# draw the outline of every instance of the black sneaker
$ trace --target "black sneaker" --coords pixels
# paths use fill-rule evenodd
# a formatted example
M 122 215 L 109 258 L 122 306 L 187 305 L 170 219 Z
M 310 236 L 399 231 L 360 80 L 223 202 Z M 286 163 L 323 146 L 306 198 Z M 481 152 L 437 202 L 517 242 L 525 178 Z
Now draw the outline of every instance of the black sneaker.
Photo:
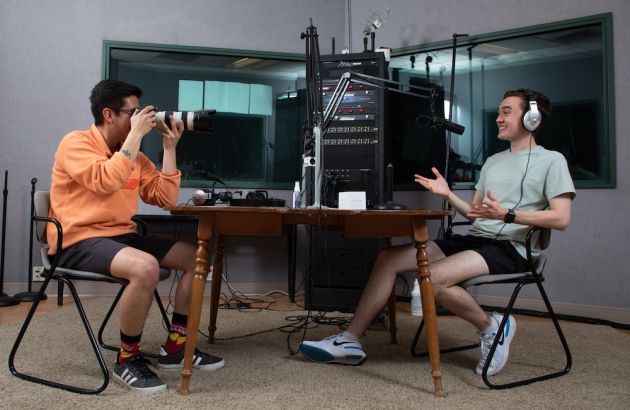
M 224 366 L 225 363 L 223 358 L 215 356 L 202 352 L 196 348 L 193 357 L 193 368 L 209 371 L 216 370 Z M 165 350 L 161 346 L 160 353 L 160 357 L 158 360 L 158 368 L 171 370 L 182 369 L 184 361 L 184 348 L 179 353 L 173 354 L 167 354 Z
M 143 394 L 153 394 L 167 389 L 167 385 L 148 367 L 149 361 L 140 355 L 135 355 L 126 360 L 121 364 L 116 363 L 114 367 L 113 374 L 114 379 L 133 390 Z

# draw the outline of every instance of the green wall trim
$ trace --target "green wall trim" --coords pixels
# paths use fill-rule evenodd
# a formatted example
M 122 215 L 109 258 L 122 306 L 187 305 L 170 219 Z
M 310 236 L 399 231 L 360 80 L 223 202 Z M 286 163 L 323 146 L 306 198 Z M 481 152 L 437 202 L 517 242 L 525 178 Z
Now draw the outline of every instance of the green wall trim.
M 235 55 L 254 58 L 258 57 L 263 58 L 272 58 L 293 61 L 305 61 L 305 54 L 268 51 L 237 49 L 216 48 L 208 47 L 150 43 L 132 42 L 108 40 L 103 40 L 102 69 L 102 79 L 107 79 L 109 76 L 109 62 L 110 50 L 115 48 L 131 50 L 156 51 L 172 52 L 215 55 L 226 56 L 235 56 Z

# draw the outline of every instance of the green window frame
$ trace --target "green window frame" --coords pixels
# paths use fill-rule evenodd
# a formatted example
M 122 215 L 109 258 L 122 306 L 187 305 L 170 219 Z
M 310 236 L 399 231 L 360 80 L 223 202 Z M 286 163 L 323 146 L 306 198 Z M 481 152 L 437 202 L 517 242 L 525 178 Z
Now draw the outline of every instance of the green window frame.
M 600 158 L 598 178 L 585 179 L 574 178 L 576 188 L 616 188 L 615 110 L 614 95 L 615 85 L 614 81 L 612 12 L 585 17 L 501 31 L 458 38 L 457 51 L 455 90 L 460 86 L 468 86 L 469 80 L 464 68 L 464 74 L 458 75 L 461 67 L 469 64 L 468 59 L 462 58 L 462 51 L 480 45 L 528 36 L 534 37 L 560 30 L 578 29 L 594 25 L 601 27 L 601 72 L 597 71 L 602 80 L 601 103 L 596 104 L 592 101 L 576 99 L 569 101 L 555 101 L 551 98 L 553 108 L 557 108 L 557 114 L 561 116 L 570 108 L 566 106 L 595 109 L 602 122 L 602 132 L 592 144 L 597 146 Z M 399 48 L 392 51 L 392 67 L 396 65 L 397 59 L 408 59 L 413 56 L 420 71 L 424 70 L 425 56 L 430 56 L 437 52 L 452 53 L 452 39 L 432 43 Z M 477 130 L 492 121 L 492 117 L 500 100 L 489 102 L 487 107 L 481 107 L 487 112 L 477 112 L 478 116 L 486 117 L 485 124 L 472 123 Z M 455 188 L 468 189 L 474 187 L 474 183 L 455 183 Z M 397 184 L 397 189 L 417 189 L 411 184 Z M 449 89 L 448 81 L 444 81 L 446 97 Z M 536 89 L 536 85 L 522 84 L 521 86 Z M 449 68 L 445 73 L 450 81 L 450 63 Z M 454 138 L 470 138 L 465 134 Z M 485 81 L 493 81 L 487 76 Z M 574 84 L 576 88 L 583 84 Z M 554 109 L 550 119 L 554 118 Z M 485 161 L 486 155 L 479 165 Z M 540 135 L 545 131 L 544 126 Z M 544 93 L 546 89 L 539 89 Z M 457 116 L 453 118 L 457 123 Z
M 295 62 L 304 67 L 304 54 L 249 50 L 103 40 L 102 79 L 114 78 L 139 85 L 143 90 L 143 103 L 153 103 L 158 85 L 153 81 L 149 87 L 124 77 L 113 55 L 129 55 L 131 61 L 141 53 L 171 56 L 175 64 L 180 64 L 181 74 L 175 68 L 172 76 L 164 86 L 164 93 L 173 94 L 165 106 L 158 105 L 158 110 L 177 110 L 182 100 L 178 95 L 183 86 L 184 81 L 204 81 L 204 86 L 213 81 L 218 81 L 252 91 L 247 102 L 252 107 L 246 112 L 217 112 L 213 117 L 216 134 L 201 136 L 186 132 L 178 146 L 178 166 L 183 172 L 182 187 L 208 187 L 209 180 L 197 174 L 184 173 L 190 166 L 189 156 L 210 156 L 215 149 L 214 160 L 208 159 L 204 166 L 208 172 L 219 177 L 230 187 L 262 189 L 292 189 L 295 180 L 300 180 L 303 130 L 301 121 L 306 112 L 304 92 L 301 86 L 305 83 L 298 77 L 293 88 L 277 88 L 273 91 L 274 111 L 270 116 L 268 105 L 261 107 L 261 98 L 269 99 L 269 87 L 264 82 L 279 83 L 285 69 L 295 69 Z M 229 61 L 250 60 L 241 65 L 233 65 L 247 73 L 251 73 L 252 77 L 243 79 L 216 79 L 208 69 L 206 74 L 185 74 L 187 61 L 191 61 L 198 57 Z M 226 175 L 209 168 L 220 162 L 227 164 L 230 155 L 219 154 L 229 145 L 233 152 L 243 155 L 230 163 L 255 164 L 261 176 L 251 178 L 246 175 Z M 156 138 L 148 136 L 143 139 L 142 149 L 159 167 L 161 143 Z M 258 73 L 246 63 L 259 60 L 262 69 Z M 278 64 L 278 72 L 266 71 L 264 65 Z M 234 72 L 221 68 L 219 76 L 235 76 Z M 212 140 L 212 148 L 198 143 L 201 139 Z M 153 67 L 147 64 L 146 68 L 157 71 L 169 69 L 158 66 Z M 302 98 L 291 98 L 292 103 L 285 97 L 290 94 Z M 196 140 L 195 145 L 186 146 L 186 142 Z M 269 72 L 272 79 L 264 77 Z M 280 180 L 270 179 L 279 175 Z M 252 135 L 262 132 L 262 136 Z M 199 92 L 192 90 L 192 95 Z

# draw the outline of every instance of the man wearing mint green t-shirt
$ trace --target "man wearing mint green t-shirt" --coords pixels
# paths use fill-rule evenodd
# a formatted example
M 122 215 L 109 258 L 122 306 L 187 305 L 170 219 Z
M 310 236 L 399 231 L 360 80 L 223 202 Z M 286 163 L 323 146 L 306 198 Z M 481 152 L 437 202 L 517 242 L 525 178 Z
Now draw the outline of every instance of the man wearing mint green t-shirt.
M 453 313 L 475 326 L 480 334 L 481 357 L 476 367 L 476 373 L 481 375 L 490 349 L 497 334 L 498 328 L 503 316 L 496 313 L 489 315 L 483 311 L 472 296 L 457 284 L 478 276 L 526 271 L 525 238 L 530 226 L 563 230 L 568 226 L 571 216 L 571 202 L 575 195 L 575 190 L 565 158 L 557 152 L 547 150 L 536 143 L 535 135 L 545 123 L 551 112 L 551 104 L 546 96 L 532 90 L 520 89 L 506 92 L 499 106 L 497 118 L 498 139 L 510 142 L 510 148 L 488 158 L 482 168 L 472 202 L 468 202 L 456 195 L 436 168 L 432 168 L 435 178 L 415 175 L 415 181 L 432 193 L 448 201 L 456 211 L 473 223 L 467 235 L 428 242 L 427 249 L 431 266 L 431 277 L 436 301 Z M 412 244 L 383 249 L 379 254 L 350 326 L 343 333 L 315 342 L 303 341 L 299 350 L 310 360 L 323 363 L 361 364 L 367 357 L 358 339 L 387 302 L 397 274 L 417 269 L 416 250 Z M 499 344 L 488 369 L 488 376 L 496 375 L 507 363 L 510 344 L 516 330 L 516 322 L 510 314 L 503 333 L 503 344 Z

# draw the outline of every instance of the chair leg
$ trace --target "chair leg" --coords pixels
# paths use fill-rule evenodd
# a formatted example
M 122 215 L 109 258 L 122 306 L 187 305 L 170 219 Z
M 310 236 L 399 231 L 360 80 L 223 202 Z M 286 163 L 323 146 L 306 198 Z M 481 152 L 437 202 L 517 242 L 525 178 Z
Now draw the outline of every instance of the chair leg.
M 418 327 L 418 329 L 413 339 L 411 346 L 411 352 L 412 356 L 417 357 L 423 357 L 428 356 L 428 351 L 418 352 L 417 349 L 417 345 L 424 326 L 424 320 L 422 319 Z M 440 350 L 440 353 L 443 354 L 460 351 L 467 350 L 479 347 L 479 343 L 472 344 L 461 346 L 449 348 L 444 348 Z
M 125 288 L 122 284 L 120 289 L 103 320 L 98 332 L 98 342 L 101 347 L 108 350 L 118 352 L 120 348 L 119 346 L 115 346 L 106 344 L 103 340 L 103 334 L 106 327 L 112 314 L 120 299 Z
M 164 326 L 168 329 L 170 328 L 170 321 L 168 317 L 168 315 L 161 301 L 161 300 L 160 296 L 156 288 L 154 292 L 156 303 L 161 313 L 163 321 Z
M 63 306 L 64 285 L 64 283 L 60 281 L 57 281 L 58 286 L 57 291 L 57 305 L 59 306 Z
M 89 338 L 103 375 L 103 382 L 100 387 L 93 389 L 87 389 L 75 386 L 64 384 L 22 373 L 17 371 L 14 364 L 15 355 L 26 331 L 40 302 L 41 298 L 45 291 L 51 278 L 50 275 L 45 281 L 40 289 L 38 296 L 33 303 L 22 326 L 11 351 L 9 358 L 9 366 L 11 373 L 15 376 L 25 380 L 46 385 L 52 387 L 83 394 L 97 394 L 103 391 L 107 386 L 109 382 L 109 372 L 99 348 L 75 288 L 70 281 L 67 281 L 63 278 L 56 278 L 60 284 L 64 281 L 67 283 Z
M 121 286 L 119 291 L 111 305 L 102 323 L 98 333 L 98 342 L 101 347 L 108 350 L 118 352 L 120 348 L 119 346 L 109 345 L 103 341 L 103 333 L 124 291 L 125 286 Z M 162 319 L 167 329 L 170 328 L 170 322 L 168 318 L 167 313 L 161 301 L 157 288 L 154 292 L 155 299 L 162 316 Z M 144 357 L 159 358 L 159 354 L 143 352 Z
M 482 377 L 486 385 L 492 389 L 506 389 L 529 384 L 562 376 L 569 372 L 572 364 L 572 360 L 570 350 L 557 319 L 542 285 L 538 282 L 536 282 L 540 293 L 544 301 L 564 350 L 566 357 L 566 364 L 562 370 L 535 377 L 507 383 L 497 384 L 490 382 L 487 373 L 488 369 L 500 340 L 496 337 L 487 357 L 486 363 L 482 372 Z M 513 293 L 499 328 L 496 334 L 502 334 L 516 299 L 525 282 L 521 282 L 516 287 Z
M 389 328 L 390 334 L 390 344 L 397 344 L 397 336 L 396 313 L 396 305 L 395 284 L 391 292 L 388 303 Z

